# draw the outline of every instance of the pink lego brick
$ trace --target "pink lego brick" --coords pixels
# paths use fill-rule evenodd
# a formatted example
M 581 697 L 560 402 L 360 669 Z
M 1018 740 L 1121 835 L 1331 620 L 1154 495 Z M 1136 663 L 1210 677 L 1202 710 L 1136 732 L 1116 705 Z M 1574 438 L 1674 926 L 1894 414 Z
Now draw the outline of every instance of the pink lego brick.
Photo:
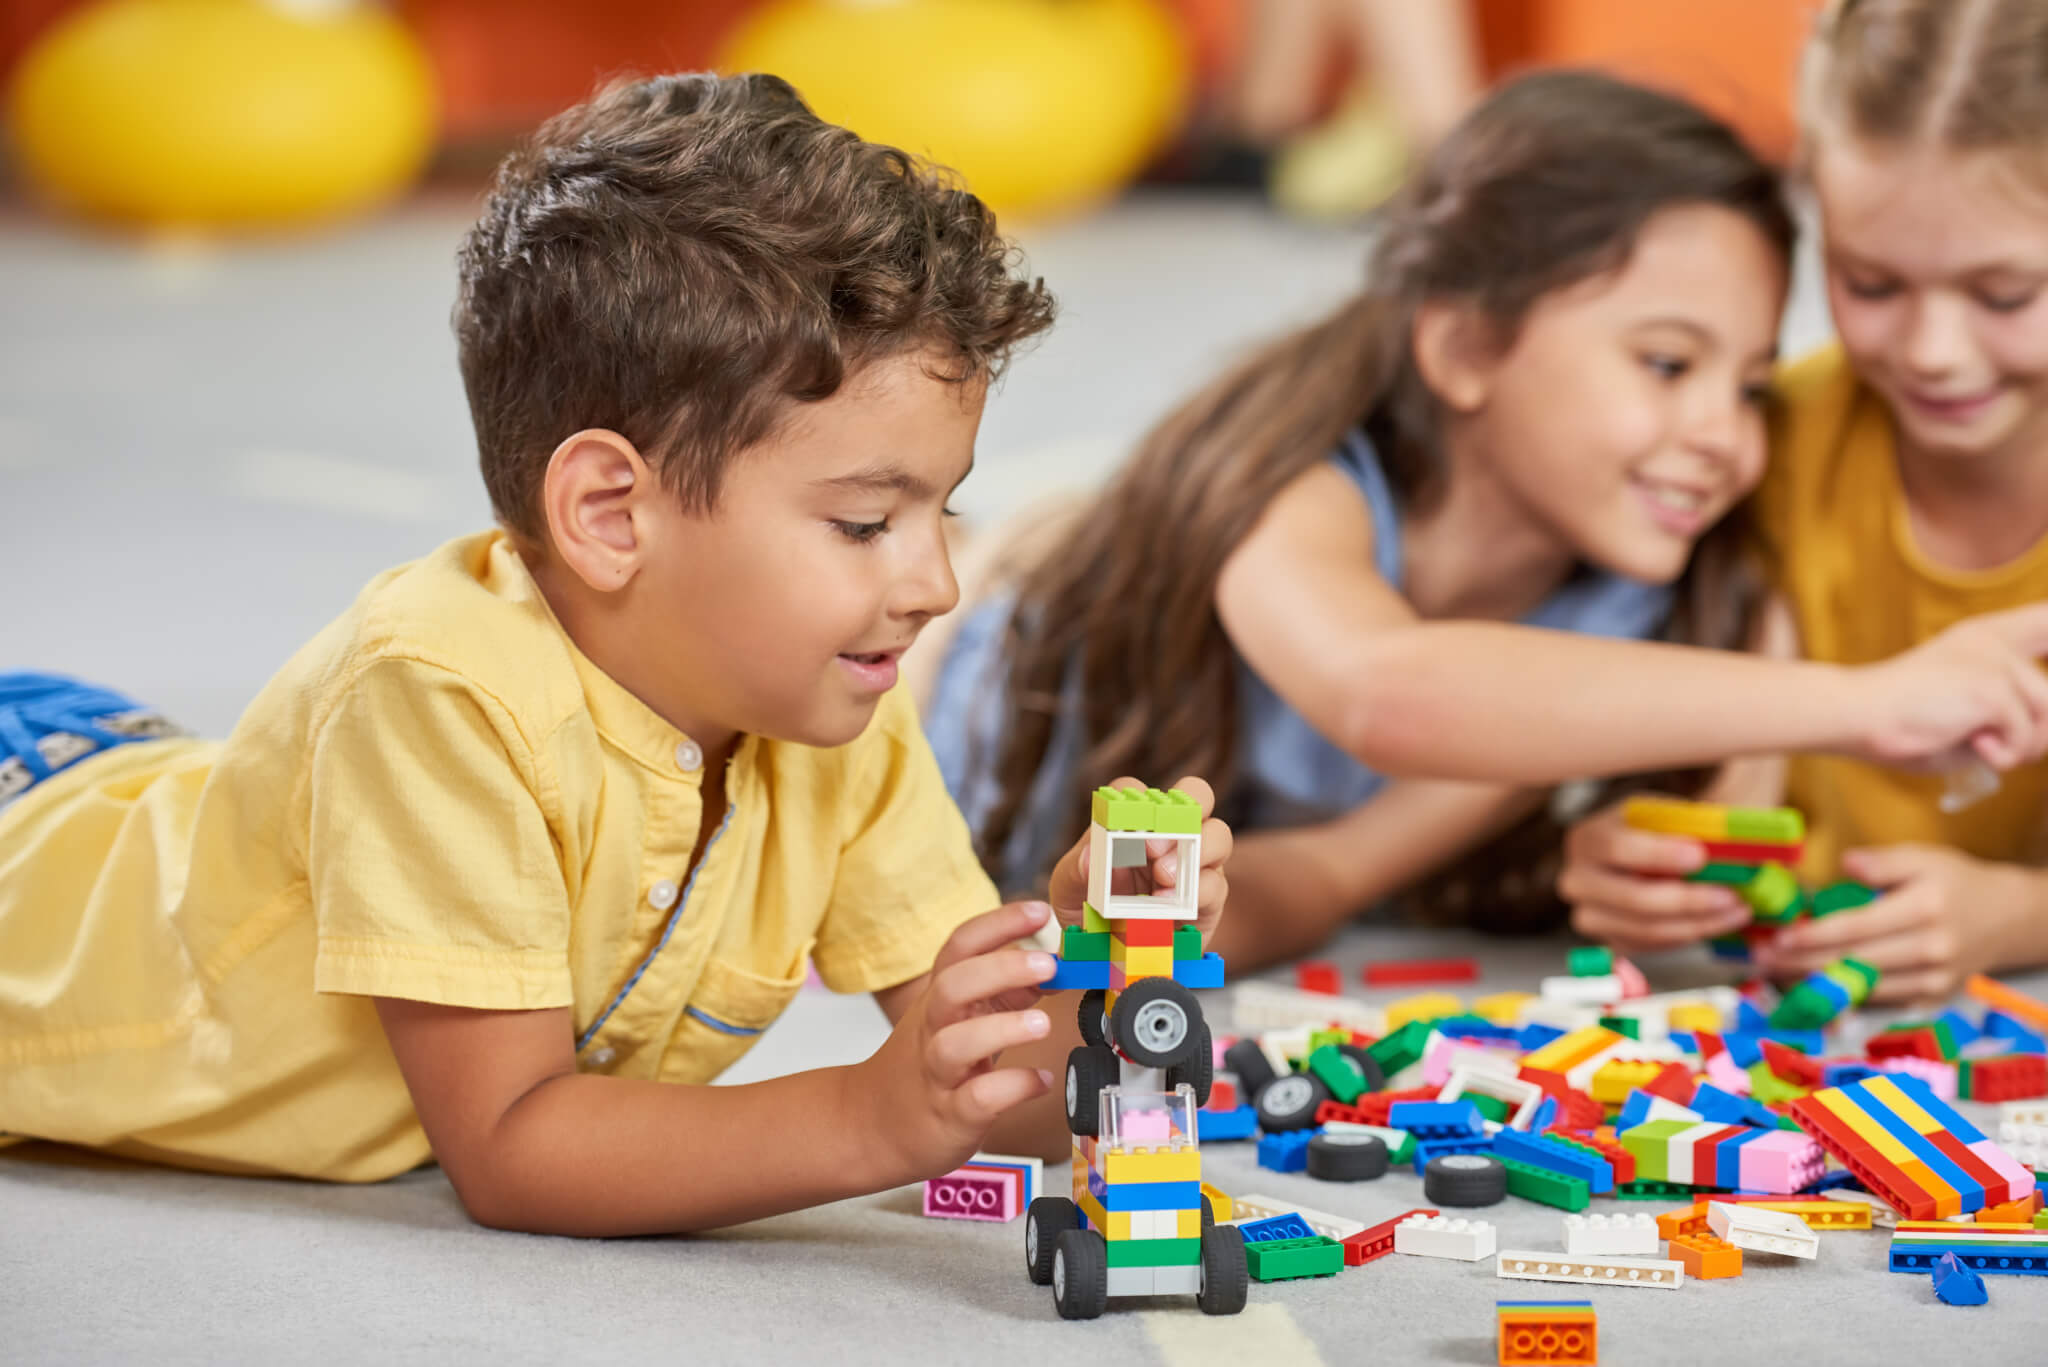
M 1751 1080 L 1746 1070 L 1737 1064 L 1728 1053 L 1723 1052 L 1714 1055 L 1707 1060 L 1704 1070 L 1710 1083 L 1720 1089 L 1742 1097 L 1751 1093 Z
M 1768 1133 L 1743 1145 L 1739 1152 L 1739 1179 L 1742 1190 L 1783 1194 L 1795 1193 L 1817 1181 L 1826 1171 L 1826 1156 L 1819 1144 L 1805 1135 L 1783 1130 Z
M 1882 1072 L 1905 1073 L 1923 1079 L 1938 1098 L 1952 1102 L 1958 1099 L 1958 1076 L 1956 1067 L 1950 1063 L 1931 1060 L 1915 1056 L 1894 1056 L 1876 1062 L 1875 1066 Z
M 1163 1109 L 1127 1111 L 1123 1113 L 1120 1124 L 1119 1137 L 1122 1142 L 1130 1144 L 1151 1144 L 1164 1143 L 1172 1137 L 1173 1127 L 1169 1113 Z
M 2033 1191 L 2036 1182 L 2032 1172 L 1993 1140 L 1984 1139 L 1965 1147 L 1990 1167 L 2001 1177 L 2007 1180 L 2008 1186 L 2004 1194 L 1996 1196 L 1987 1191 L 1987 1204 L 1998 1204 L 2004 1201 L 2024 1199 Z
M 1022 1173 L 962 1167 L 942 1177 L 928 1179 L 924 1185 L 923 1214 L 930 1217 L 981 1220 L 999 1222 L 1015 1219 L 1020 1212 Z
M 1649 983 L 1643 971 L 1626 958 L 1617 957 L 1614 961 L 1613 972 L 1622 985 L 1624 999 L 1640 998 L 1649 995 Z

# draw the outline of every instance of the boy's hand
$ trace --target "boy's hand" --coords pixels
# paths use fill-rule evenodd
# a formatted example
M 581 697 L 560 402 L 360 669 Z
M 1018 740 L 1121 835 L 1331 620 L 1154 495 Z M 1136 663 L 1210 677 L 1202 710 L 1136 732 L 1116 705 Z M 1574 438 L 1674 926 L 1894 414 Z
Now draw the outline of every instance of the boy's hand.
M 1852 670 L 1852 706 L 1861 712 L 1857 753 L 1874 762 L 1915 769 L 1953 765 L 1959 752 L 1972 751 L 2000 771 L 2034 760 L 2048 750 L 2048 681 L 2037 660 L 2048 651 L 2048 604 L 2034 604 L 1963 620 L 1920 645 L 1885 662 Z
M 874 1056 L 853 1068 L 853 1119 L 886 1147 L 885 1170 L 901 1182 L 949 1172 L 973 1154 L 992 1122 L 1006 1111 L 1048 1091 L 1053 1079 L 1044 1070 L 997 1066 L 1002 1050 L 1044 1038 L 1052 1028 L 1047 1013 L 1032 1006 L 1041 995 L 1036 985 L 1055 971 L 1053 955 L 1016 945 L 1045 922 L 1051 910 L 1043 903 L 1011 903 L 961 924 L 939 953 L 921 995 Z
M 1623 806 L 1619 802 L 1578 821 L 1566 835 L 1564 866 L 1556 882 L 1559 896 L 1571 905 L 1571 926 L 1585 937 L 1633 952 L 1664 949 L 1739 930 L 1751 922 L 1752 912 L 1734 889 L 1714 884 L 1684 882 L 1683 877 L 1706 863 L 1704 845 L 1690 838 L 1635 830 L 1623 824 Z
M 1228 824 L 1210 815 L 1214 806 L 1214 793 L 1205 779 L 1189 776 L 1172 784 L 1197 802 L 1204 818 L 1200 831 L 1202 845 L 1197 896 L 1198 910 L 1197 925 L 1206 946 L 1222 914 L 1228 890 L 1223 868 L 1232 849 L 1233 836 Z M 1086 833 L 1058 863 L 1049 881 L 1049 899 L 1061 925 L 1079 925 L 1089 886 L 1090 839 Z M 1146 868 L 1119 869 L 1111 875 L 1113 892 L 1134 893 L 1174 887 L 1177 874 L 1174 841 L 1163 839 L 1146 842 L 1151 864 Z M 1138 779 L 1126 777 L 1117 779 L 1111 786 L 1128 789 L 1145 787 Z
M 1938 1001 L 1953 994 L 1969 974 L 2010 963 L 2044 900 L 2040 874 L 2020 866 L 1982 861 L 1949 847 L 1909 844 L 1847 851 L 1843 860 L 1845 873 L 1878 889 L 1882 895 L 1866 906 L 1815 920 L 1801 919 L 1756 947 L 1757 966 L 1775 977 L 1796 979 L 1846 955 L 1861 959 L 1883 972 L 1871 999 L 1877 1002 Z

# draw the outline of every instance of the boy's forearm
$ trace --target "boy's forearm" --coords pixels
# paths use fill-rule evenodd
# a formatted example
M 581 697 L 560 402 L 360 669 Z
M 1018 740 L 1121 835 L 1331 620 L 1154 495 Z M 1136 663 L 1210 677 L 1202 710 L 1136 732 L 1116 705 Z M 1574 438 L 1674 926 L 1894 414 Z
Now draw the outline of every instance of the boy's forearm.
M 889 1188 L 914 1177 L 895 1170 L 878 1138 L 850 1118 L 847 1092 L 855 1070 L 831 1067 L 740 1086 L 690 1086 L 581 1074 L 564 1075 L 540 1084 L 506 1111 L 492 1137 L 488 1165 L 473 1165 L 459 1191 L 470 1214 L 483 1224 L 528 1232 L 596 1236 L 684 1232 L 719 1227 Z

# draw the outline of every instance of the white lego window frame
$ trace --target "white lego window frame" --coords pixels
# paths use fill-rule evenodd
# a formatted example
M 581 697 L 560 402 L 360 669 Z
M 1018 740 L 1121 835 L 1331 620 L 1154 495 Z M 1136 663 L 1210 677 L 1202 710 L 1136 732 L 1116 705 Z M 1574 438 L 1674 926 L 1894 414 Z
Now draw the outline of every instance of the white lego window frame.
M 1097 823 L 1091 827 L 1089 902 L 1104 919 L 1147 919 L 1194 921 L 1198 914 L 1201 835 L 1111 830 Z M 1148 894 L 1112 894 L 1110 888 L 1114 872 L 1119 868 L 1144 868 L 1151 862 L 1145 855 L 1145 845 L 1153 840 L 1174 842 L 1176 880 L 1172 889 Z

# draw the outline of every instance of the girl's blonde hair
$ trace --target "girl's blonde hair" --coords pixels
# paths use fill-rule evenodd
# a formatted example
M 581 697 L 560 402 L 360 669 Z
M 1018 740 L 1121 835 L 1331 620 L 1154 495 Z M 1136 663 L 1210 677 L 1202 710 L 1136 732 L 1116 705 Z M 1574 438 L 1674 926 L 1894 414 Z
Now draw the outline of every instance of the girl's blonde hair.
M 1485 313 L 1507 341 L 1543 295 L 1626 264 L 1642 227 L 1661 210 L 1715 204 L 1743 216 L 1788 257 L 1795 233 L 1776 178 L 1725 125 L 1686 101 L 1593 73 L 1556 71 L 1527 76 L 1496 91 L 1441 144 L 1379 218 L 1363 289 L 1320 321 L 1271 342 L 1206 386 L 1156 426 L 1106 491 L 1023 580 L 1001 672 L 1008 706 L 997 754 L 969 761 L 991 766 L 1000 793 L 979 833 L 983 856 L 1006 891 L 1028 886 L 1047 871 L 1000 867 L 1051 743 L 1070 683 L 1080 692 L 1084 755 L 1066 792 L 1061 849 L 1086 825 L 1088 792 L 1122 774 L 1208 777 L 1219 793 L 1219 814 L 1233 815 L 1238 775 L 1236 656 L 1212 605 L 1220 568 L 1276 495 L 1360 424 L 1371 434 L 1398 502 L 1413 511 L 1441 493 L 1434 401 L 1409 356 L 1409 334 L 1417 305 L 1430 298 L 1463 299 Z M 1541 812 L 1438 883 L 1424 900 L 1469 920 L 1507 927 L 1554 919 L 1561 910 L 1543 866 L 1561 843 L 1558 825 Z M 1737 589 L 1739 530 L 1731 517 L 1708 535 L 1679 589 L 1671 639 L 1741 647 L 1759 586 Z
M 1923 142 L 1966 151 L 2028 147 L 2048 143 L 2048 4 L 2042 0 L 1838 0 L 1822 16 L 1803 65 L 1801 103 L 1807 158 L 1817 135 L 1839 130 L 1859 138 L 1895 144 Z

